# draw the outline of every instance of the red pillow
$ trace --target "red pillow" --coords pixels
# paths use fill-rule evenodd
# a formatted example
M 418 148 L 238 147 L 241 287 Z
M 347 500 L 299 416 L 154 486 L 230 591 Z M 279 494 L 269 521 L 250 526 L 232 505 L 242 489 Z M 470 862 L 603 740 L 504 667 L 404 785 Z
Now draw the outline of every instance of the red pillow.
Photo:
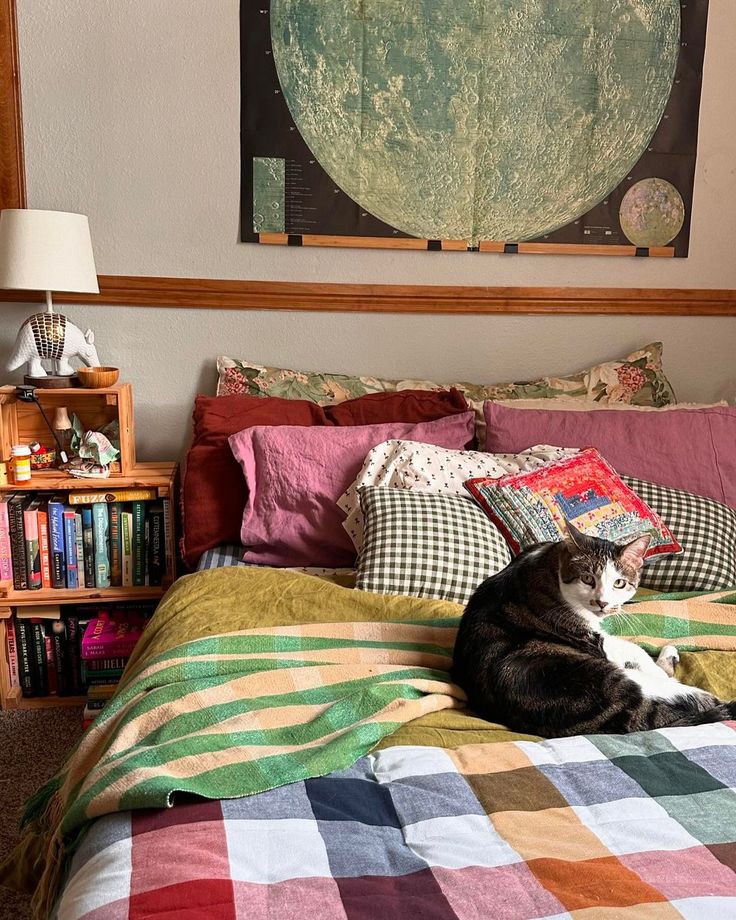
M 192 569 L 206 550 L 219 545 L 240 543 L 240 532 L 247 494 L 243 473 L 228 444 L 229 436 L 250 427 L 263 425 L 336 426 L 428 421 L 468 411 L 467 403 L 460 391 L 406 391 L 371 394 L 331 406 L 321 407 L 311 401 L 241 395 L 216 397 L 196 396 L 193 418 L 193 439 L 184 464 L 181 493 L 182 534 L 180 548 L 185 564 Z
M 439 391 L 408 390 L 370 394 L 337 404 L 324 407 L 325 415 L 337 426 L 346 426 L 400 422 L 418 423 L 424 421 L 432 421 L 442 417 L 467 412 L 469 407 L 463 394 L 457 389 Z

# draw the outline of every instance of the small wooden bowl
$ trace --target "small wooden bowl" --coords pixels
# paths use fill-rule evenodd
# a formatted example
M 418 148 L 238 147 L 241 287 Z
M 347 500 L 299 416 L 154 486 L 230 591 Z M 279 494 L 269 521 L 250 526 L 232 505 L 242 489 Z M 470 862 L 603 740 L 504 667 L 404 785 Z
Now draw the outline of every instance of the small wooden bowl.
M 76 370 L 76 373 L 82 386 L 86 388 L 93 388 L 100 389 L 113 386 L 117 381 L 119 377 L 119 369 L 114 367 L 104 366 L 98 367 L 81 367 Z

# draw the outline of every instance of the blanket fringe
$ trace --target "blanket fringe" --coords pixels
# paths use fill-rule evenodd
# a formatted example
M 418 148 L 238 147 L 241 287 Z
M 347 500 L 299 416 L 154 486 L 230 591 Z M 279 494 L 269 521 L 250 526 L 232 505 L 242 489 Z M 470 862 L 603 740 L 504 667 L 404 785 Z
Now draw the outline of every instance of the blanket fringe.
M 50 796 L 37 794 L 32 805 L 37 806 L 43 798 L 47 799 L 42 814 L 31 818 L 31 802 L 24 817 L 25 828 L 20 846 L 24 844 L 27 837 L 40 838 L 36 860 L 35 871 L 39 880 L 31 899 L 31 907 L 34 920 L 46 920 L 50 916 L 55 902 L 66 865 L 67 849 L 61 829 L 61 825 L 65 811 L 63 802 L 57 786 Z

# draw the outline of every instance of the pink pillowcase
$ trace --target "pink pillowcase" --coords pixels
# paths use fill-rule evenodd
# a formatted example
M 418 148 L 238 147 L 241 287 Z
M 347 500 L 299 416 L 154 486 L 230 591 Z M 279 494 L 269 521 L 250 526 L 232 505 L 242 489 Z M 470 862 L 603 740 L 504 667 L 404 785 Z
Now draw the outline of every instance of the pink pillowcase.
M 241 542 L 246 548 L 244 560 L 251 563 L 279 566 L 352 566 L 355 560 L 355 550 L 349 537 L 341 526 L 344 514 L 335 503 L 356 477 L 369 450 L 385 440 L 398 439 L 418 441 L 450 449 L 465 449 L 472 443 L 474 432 L 474 412 L 469 412 L 421 423 L 393 423 L 345 427 L 255 426 L 229 437 L 229 444 L 245 475 L 249 493 L 241 530 Z
M 733 407 L 675 408 L 650 411 L 599 409 L 584 411 L 522 409 L 485 402 L 484 412 L 487 428 L 485 451 L 516 453 L 541 442 L 559 447 L 596 448 L 618 473 L 688 491 L 736 507 L 736 411 Z

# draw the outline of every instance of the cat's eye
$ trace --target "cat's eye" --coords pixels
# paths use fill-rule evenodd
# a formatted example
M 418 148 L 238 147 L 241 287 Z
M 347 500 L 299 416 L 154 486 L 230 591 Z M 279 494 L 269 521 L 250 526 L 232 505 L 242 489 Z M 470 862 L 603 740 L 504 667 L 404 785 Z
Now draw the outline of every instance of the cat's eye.
M 587 573 L 582 573 L 580 576 L 580 580 L 585 584 L 589 586 L 595 586 L 595 579 L 591 574 Z
M 618 589 L 622 589 L 626 587 L 626 583 L 625 579 L 619 578 L 614 583 L 614 588 Z

